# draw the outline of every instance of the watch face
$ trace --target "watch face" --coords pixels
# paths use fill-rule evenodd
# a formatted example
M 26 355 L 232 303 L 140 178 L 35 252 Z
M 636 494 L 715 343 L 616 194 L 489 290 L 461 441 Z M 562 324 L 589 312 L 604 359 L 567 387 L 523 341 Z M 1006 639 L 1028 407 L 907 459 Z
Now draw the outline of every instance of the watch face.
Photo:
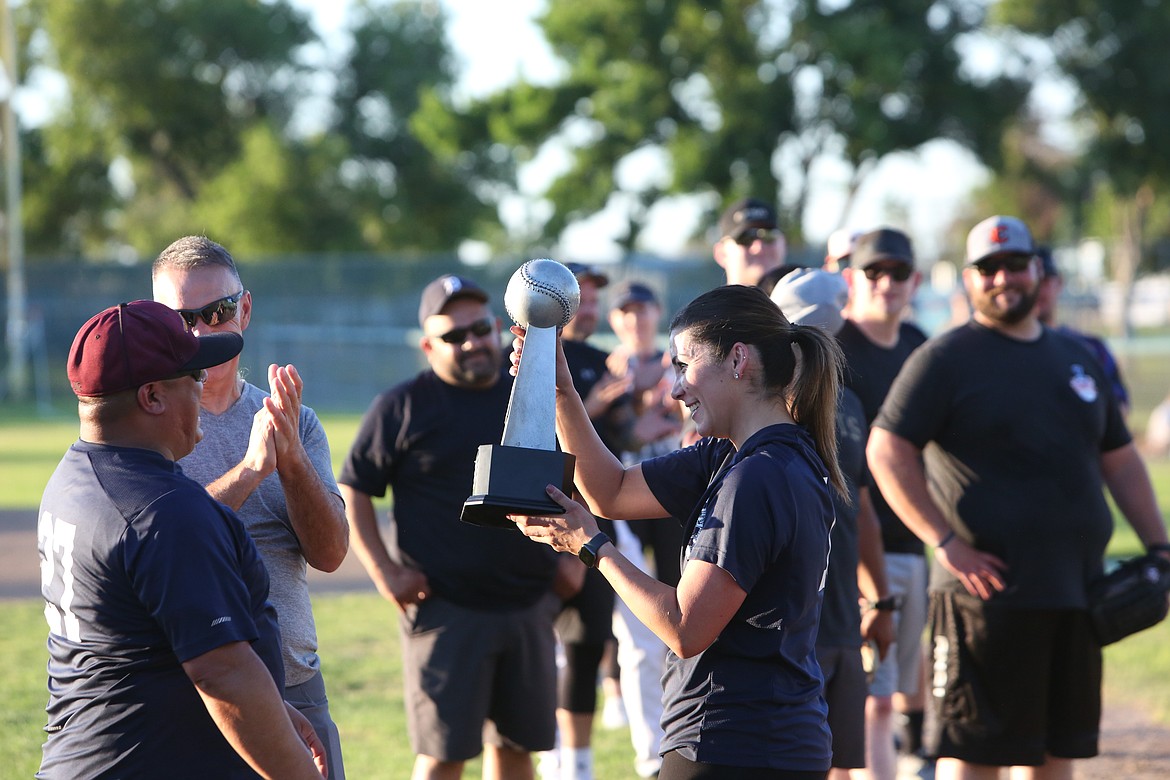
M 578 554 L 579 559 L 589 568 L 594 568 L 596 565 L 597 552 L 600 547 L 610 540 L 604 533 L 598 533 L 585 544 L 580 550 Z

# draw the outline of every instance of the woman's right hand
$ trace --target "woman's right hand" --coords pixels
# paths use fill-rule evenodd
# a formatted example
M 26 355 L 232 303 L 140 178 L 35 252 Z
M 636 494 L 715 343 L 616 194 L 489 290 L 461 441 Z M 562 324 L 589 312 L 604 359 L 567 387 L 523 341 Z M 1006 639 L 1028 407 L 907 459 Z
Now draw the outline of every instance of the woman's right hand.
M 556 340 L 556 389 L 561 392 L 573 389 L 573 380 L 564 354 L 560 329 L 558 329 Z M 509 371 L 512 375 L 516 377 L 523 350 L 526 330 L 523 326 L 513 324 L 509 330 L 516 336 L 513 342 L 513 348 L 509 357 L 511 364 Z

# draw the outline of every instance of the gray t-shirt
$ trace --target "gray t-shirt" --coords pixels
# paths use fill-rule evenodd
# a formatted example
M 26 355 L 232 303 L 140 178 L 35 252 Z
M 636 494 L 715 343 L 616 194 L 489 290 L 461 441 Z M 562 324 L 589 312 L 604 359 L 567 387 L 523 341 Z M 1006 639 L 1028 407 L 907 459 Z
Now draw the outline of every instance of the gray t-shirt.
M 237 513 L 257 545 L 270 577 L 270 599 L 278 614 L 287 686 L 305 683 L 316 674 L 320 665 L 315 628 L 307 582 L 307 565 L 289 519 L 284 492 L 278 475 L 274 472 L 247 498 Z M 253 419 L 269 394 L 245 381 L 241 397 L 225 412 L 218 415 L 201 410 L 200 423 L 204 436 L 193 452 L 179 461 L 184 473 L 205 487 L 241 462 L 247 451 Z M 302 405 L 299 426 L 301 439 L 312 464 L 328 491 L 340 496 L 332 471 L 329 448 L 325 433 L 314 411 Z

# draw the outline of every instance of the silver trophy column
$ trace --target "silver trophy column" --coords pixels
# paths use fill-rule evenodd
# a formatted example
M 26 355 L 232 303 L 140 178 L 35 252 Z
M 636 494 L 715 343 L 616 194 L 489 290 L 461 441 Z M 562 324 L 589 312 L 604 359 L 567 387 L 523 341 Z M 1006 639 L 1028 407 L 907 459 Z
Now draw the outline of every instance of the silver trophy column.
M 555 421 L 556 329 L 569 321 L 576 312 L 580 291 L 572 272 L 554 260 L 529 260 L 513 275 L 504 299 L 511 318 L 527 328 L 524 347 L 505 417 L 502 444 L 482 444 L 477 451 L 471 496 L 464 503 L 461 519 L 472 524 L 502 528 L 516 528 L 506 515 L 513 514 L 543 515 L 564 513 L 562 507 L 547 496 L 545 486 L 552 483 L 571 496 L 574 457 L 556 449 Z

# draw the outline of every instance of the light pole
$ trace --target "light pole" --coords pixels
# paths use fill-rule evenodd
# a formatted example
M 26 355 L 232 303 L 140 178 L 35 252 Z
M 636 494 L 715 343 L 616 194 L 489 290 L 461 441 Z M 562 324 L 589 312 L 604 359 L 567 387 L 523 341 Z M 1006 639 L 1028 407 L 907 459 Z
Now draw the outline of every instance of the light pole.
M 4 27 L 0 36 L 0 56 L 6 76 L 6 93 L 2 97 L 0 138 L 3 148 L 5 195 L 3 226 L 7 260 L 7 288 L 8 316 L 6 334 L 9 356 L 8 379 L 8 397 L 13 400 L 24 400 L 28 397 L 27 342 L 27 293 L 24 272 L 24 256 L 22 218 L 21 156 L 14 104 L 18 73 L 16 66 L 16 38 L 8 2 L 3 0 L 0 4 L 0 23 Z

